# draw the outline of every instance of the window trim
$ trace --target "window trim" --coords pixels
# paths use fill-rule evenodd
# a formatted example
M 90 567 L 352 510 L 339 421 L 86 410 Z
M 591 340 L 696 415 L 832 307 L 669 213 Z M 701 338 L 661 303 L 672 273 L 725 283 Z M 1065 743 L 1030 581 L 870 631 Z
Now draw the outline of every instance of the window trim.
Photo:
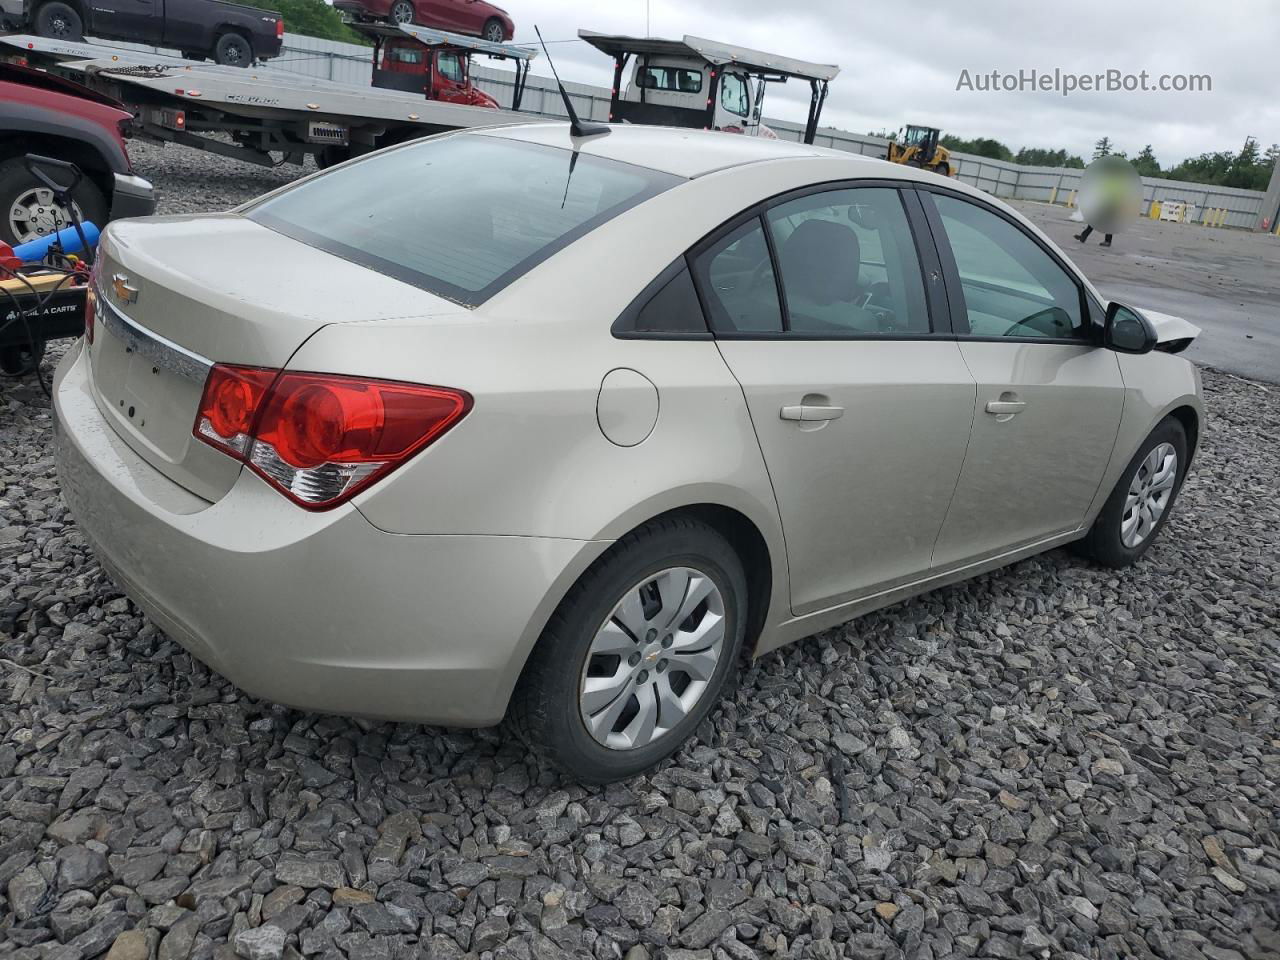
M 940 285 L 943 277 L 932 237 L 921 233 L 927 225 L 920 214 L 915 215 L 908 194 L 912 193 L 913 181 L 884 178 L 852 178 L 809 184 L 768 197 L 745 209 L 712 230 L 688 249 L 685 254 L 709 329 L 714 338 L 729 340 L 798 340 L 839 341 L 854 340 L 899 341 L 953 339 L 945 291 Z M 845 333 L 792 332 L 782 277 L 767 220 L 767 212 L 774 207 L 812 194 L 852 189 L 886 188 L 897 192 L 916 250 L 930 328 L 928 333 L 899 332 L 875 333 L 856 331 Z M 703 288 L 693 262 L 726 235 L 752 219 L 758 219 L 765 234 L 778 293 L 783 330 L 774 332 L 716 330 L 706 306 L 708 292 Z M 939 280 L 931 284 L 930 270 L 936 268 L 939 272 Z
M 1009 214 L 982 199 L 939 185 L 928 183 L 913 183 L 914 191 L 925 215 L 942 269 L 948 303 L 952 335 L 955 339 L 970 342 L 1030 343 L 1087 346 L 1100 346 L 1101 331 L 1094 321 L 1086 288 L 1078 272 L 1040 238 Z M 1085 337 L 987 336 L 970 334 L 961 277 L 941 217 L 933 198 L 934 193 L 969 203 L 1003 220 L 1034 244 L 1062 271 L 1076 288 L 1079 300 L 1080 317 L 1086 328 Z
M 705 341 L 714 339 L 707 317 L 707 313 L 689 264 L 683 255 L 679 255 L 652 280 L 651 280 L 617 317 L 611 327 L 611 334 L 615 339 L 630 340 L 688 340 Z M 635 324 L 641 313 L 663 289 L 683 271 L 689 271 L 699 309 L 706 327 L 705 331 L 659 330 L 636 330 Z

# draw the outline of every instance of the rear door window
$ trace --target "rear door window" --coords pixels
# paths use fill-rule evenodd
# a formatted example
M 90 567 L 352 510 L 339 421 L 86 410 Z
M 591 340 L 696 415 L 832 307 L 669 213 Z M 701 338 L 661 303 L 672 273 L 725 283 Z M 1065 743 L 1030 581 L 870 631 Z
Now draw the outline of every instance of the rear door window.
M 788 329 L 796 333 L 824 337 L 871 335 L 929 334 L 930 322 L 919 261 L 909 223 L 897 189 L 870 187 L 835 190 L 807 195 L 773 206 L 767 213 L 786 298 Z
M 621 213 L 683 181 L 680 177 L 643 167 L 578 153 L 569 150 L 485 135 L 462 134 L 430 139 L 379 153 L 298 184 L 247 209 L 249 219 L 305 243 L 465 305 L 479 305 L 547 258 Z

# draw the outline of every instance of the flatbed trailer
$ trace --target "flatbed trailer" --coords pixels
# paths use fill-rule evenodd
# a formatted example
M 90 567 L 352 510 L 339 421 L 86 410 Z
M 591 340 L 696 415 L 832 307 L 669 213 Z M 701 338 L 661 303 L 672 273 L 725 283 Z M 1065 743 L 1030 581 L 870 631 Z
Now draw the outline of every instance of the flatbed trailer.
M 192 61 L 162 54 L 124 50 L 100 44 L 64 41 L 28 35 L 0 36 L 0 52 L 75 80 L 120 101 L 136 116 L 133 134 L 203 150 L 262 165 L 301 164 L 309 153 L 323 166 L 405 140 L 451 130 L 542 121 L 548 119 L 521 112 L 432 101 L 416 93 L 307 77 L 266 65 L 246 69 Z M 507 55 L 525 64 L 531 55 L 529 48 L 485 43 L 488 48 L 513 48 Z M 484 43 L 458 34 L 456 43 Z M 502 56 L 503 49 L 488 49 L 486 55 Z

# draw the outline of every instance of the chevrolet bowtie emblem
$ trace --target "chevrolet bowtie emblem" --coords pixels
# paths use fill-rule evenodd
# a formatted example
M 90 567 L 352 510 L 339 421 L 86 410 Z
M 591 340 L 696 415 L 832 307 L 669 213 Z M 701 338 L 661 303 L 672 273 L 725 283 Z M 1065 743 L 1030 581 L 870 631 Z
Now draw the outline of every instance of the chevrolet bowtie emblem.
M 137 301 L 138 295 L 138 289 L 130 285 L 128 275 L 117 273 L 112 276 L 112 286 L 116 299 L 123 304 L 131 304 Z

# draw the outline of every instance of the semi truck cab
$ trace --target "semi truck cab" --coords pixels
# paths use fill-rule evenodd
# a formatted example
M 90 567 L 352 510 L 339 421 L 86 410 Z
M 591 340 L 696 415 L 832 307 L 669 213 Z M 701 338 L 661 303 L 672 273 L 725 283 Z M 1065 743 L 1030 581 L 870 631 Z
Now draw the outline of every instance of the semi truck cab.
M 801 140 L 812 144 L 830 81 L 840 72 L 838 66 L 813 63 L 691 36 L 678 40 L 608 35 L 580 29 L 579 37 L 614 59 L 615 70 L 609 121 L 710 129 L 741 134 L 777 136 L 760 121 L 767 83 L 782 83 L 793 78 L 808 81 L 811 88 L 810 110 Z
M 669 56 L 638 57 L 632 65 L 631 78 L 621 99 L 625 106 L 622 111 L 631 122 L 650 122 L 674 126 L 668 121 L 681 119 L 675 111 L 692 111 L 705 118 L 710 107 L 712 129 L 737 133 L 775 135 L 760 123 L 765 89 L 764 81 L 753 83 L 753 78 L 744 70 L 724 68 L 718 71 L 714 66 L 698 59 Z
M 499 110 L 499 103 L 494 97 L 476 87 L 471 74 L 472 61 L 475 54 L 514 62 L 516 75 L 513 92 L 513 109 L 519 109 L 530 61 L 536 53 L 530 48 L 508 43 L 500 43 L 412 24 L 386 24 L 349 20 L 349 26 L 372 40 L 372 86 L 418 93 L 431 100 Z

